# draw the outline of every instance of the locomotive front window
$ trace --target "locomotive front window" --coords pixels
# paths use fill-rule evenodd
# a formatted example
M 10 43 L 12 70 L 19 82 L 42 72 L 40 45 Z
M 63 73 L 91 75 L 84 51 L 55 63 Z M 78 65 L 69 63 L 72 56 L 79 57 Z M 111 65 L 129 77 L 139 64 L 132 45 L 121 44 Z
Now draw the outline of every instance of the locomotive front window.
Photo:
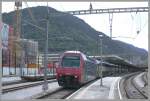
M 80 57 L 78 56 L 64 56 L 62 60 L 62 61 L 61 65 L 62 63 L 62 67 L 79 67 L 80 65 Z

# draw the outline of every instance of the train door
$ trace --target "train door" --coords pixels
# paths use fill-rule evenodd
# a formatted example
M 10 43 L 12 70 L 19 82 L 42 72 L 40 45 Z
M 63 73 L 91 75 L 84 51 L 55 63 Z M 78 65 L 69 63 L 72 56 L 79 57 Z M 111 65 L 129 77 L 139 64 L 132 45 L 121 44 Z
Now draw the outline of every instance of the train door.
M 87 60 L 84 65 L 84 81 L 88 81 L 88 68 L 87 67 L 88 65 Z

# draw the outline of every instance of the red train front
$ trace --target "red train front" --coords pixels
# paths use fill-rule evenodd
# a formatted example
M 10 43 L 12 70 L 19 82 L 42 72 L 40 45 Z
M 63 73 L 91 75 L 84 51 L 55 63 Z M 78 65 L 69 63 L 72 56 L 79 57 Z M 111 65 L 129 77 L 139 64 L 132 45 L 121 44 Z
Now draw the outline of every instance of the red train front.
M 94 60 L 86 56 L 86 55 L 79 51 L 66 51 L 61 57 L 61 59 L 59 65 L 56 69 L 56 73 L 57 73 L 56 75 L 58 82 L 59 85 L 65 87 L 78 87 L 83 84 L 96 78 L 97 78 L 97 74 L 96 69 L 97 71 L 97 66 Z
M 66 52 L 62 55 L 61 60 L 58 67 L 56 68 L 57 76 L 58 83 L 60 86 L 69 87 L 74 87 L 81 84 L 82 78 L 83 78 L 81 74 L 83 67 L 82 69 L 83 65 L 83 59 L 80 52 L 78 51 L 68 51 Z

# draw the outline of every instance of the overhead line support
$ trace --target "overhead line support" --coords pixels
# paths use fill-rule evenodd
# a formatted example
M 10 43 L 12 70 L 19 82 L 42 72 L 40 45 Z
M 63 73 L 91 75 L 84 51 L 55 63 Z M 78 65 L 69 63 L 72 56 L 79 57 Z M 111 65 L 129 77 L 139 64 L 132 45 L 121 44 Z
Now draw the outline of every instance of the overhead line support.
M 82 15 L 91 14 L 95 14 L 110 13 L 120 13 L 135 12 L 148 12 L 148 7 L 133 7 L 129 8 L 116 8 L 102 9 L 98 9 L 84 10 L 71 11 L 67 11 L 64 13 L 68 13 L 72 15 Z

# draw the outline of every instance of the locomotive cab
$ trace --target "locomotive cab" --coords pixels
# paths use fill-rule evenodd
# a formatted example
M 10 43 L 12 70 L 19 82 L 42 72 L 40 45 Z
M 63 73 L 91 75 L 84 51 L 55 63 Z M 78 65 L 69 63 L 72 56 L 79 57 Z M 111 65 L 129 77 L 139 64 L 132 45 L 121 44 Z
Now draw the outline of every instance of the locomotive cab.
M 96 65 L 95 61 L 91 58 L 90 58 L 81 52 L 79 51 L 68 51 L 64 53 L 61 58 L 60 61 L 58 68 L 56 68 L 58 84 L 61 86 L 66 87 L 79 87 L 84 84 L 90 81 L 95 79 L 96 77 Z
M 76 86 L 80 84 L 79 79 L 81 78 L 80 75 L 80 70 L 81 72 L 80 68 L 81 64 L 81 60 L 80 55 L 76 54 L 75 55 L 73 54 L 67 54 L 63 56 L 60 63 L 59 64 L 58 68 L 56 69 L 57 73 L 57 77 L 58 83 L 60 86 L 67 87 L 78 87 Z

